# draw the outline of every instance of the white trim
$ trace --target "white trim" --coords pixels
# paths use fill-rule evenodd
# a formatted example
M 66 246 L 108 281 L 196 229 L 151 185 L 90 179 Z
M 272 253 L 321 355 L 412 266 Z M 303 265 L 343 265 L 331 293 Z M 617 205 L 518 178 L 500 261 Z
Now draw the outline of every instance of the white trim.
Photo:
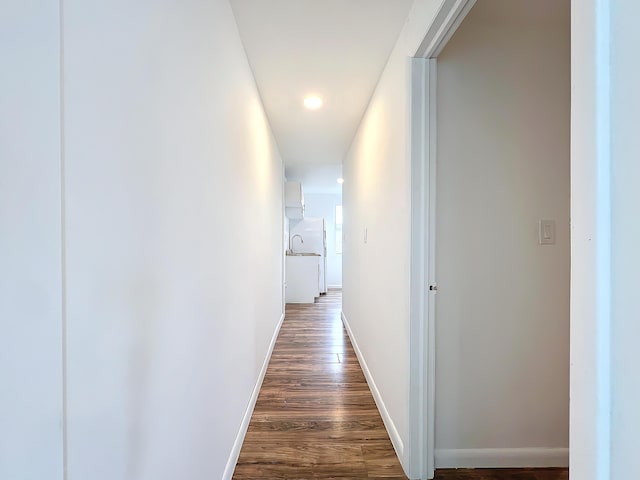
M 286 314 L 283 313 L 274 332 L 269 346 L 268 351 L 259 374 L 237 435 L 222 476 L 222 480 L 231 480 L 237 463 L 243 442 L 246 435 L 259 393 L 267 370 L 276 341 Z
M 330 289 L 340 290 L 342 289 L 342 285 L 341 284 L 339 285 L 328 285 L 327 288 Z
M 613 2 L 609 0 L 581 0 L 572 2 L 571 9 L 571 295 L 570 356 L 570 426 L 571 476 L 583 480 L 609 480 L 611 473 L 611 301 L 611 109 L 611 10 Z
M 555 467 L 564 468 L 569 466 L 569 448 L 515 448 L 499 449 L 441 449 L 435 450 L 436 468 L 516 468 L 539 467 Z
M 426 292 L 429 233 L 428 209 L 429 161 L 428 155 L 429 129 L 428 105 L 429 61 L 422 58 L 411 58 L 410 63 L 409 107 L 411 179 L 411 229 L 410 300 L 410 335 L 409 354 L 410 358 L 409 383 L 409 441 L 407 447 L 407 467 L 410 478 L 427 478 L 427 469 L 433 466 L 432 457 L 429 453 L 427 441 L 428 431 L 433 425 L 433 420 L 427 399 L 428 395 L 427 360 L 426 347 L 429 343 L 426 318 L 430 299 Z
M 341 316 L 343 324 L 347 332 L 354 350 L 371 392 L 393 446 L 399 459 L 403 462 L 403 467 L 406 470 L 404 463 L 404 444 L 394 423 L 385 405 L 381 394 L 377 387 L 375 382 L 357 342 L 344 313 L 345 312 L 341 312 Z
M 434 58 L 439 55 L 476 2 L 476 0 L 444 0 L 437 15 L 416 52 L 415 57 L 424 58 Z
M 596 319 L 597 323 L 596 342 L 597 370 L 595 374 L 598 398 L 598 414 L 596 419 L 597 439 L 597 464 L 596 479 L 608 479 L 611 471 L 611 414 L 612 408 L 611 387 L 611 291 L 611 230 L 612 218 L 611 193 L 611 47 L 611 2 L 607 0 L 596 1 L 596 48 L 595 57 L 596 69 L 596 116 L 595 120 L 596 132 L 596 196 L 597 200 L 595 213 L 597 226 L 596 253 Z
M 408 470 L 411 478 L 427 479 L 435 476 L 435 319 L 436 315 L 435 292 L 430 292 L 429 285 L 438 285 L 435 273 L 436 179 L 436 58 L 448 42 L 476 2 L 476 0 L 444 0 L 435 18 L 411 62 L 409 91 L 410 159 L 412 172 L 411 197 L 411 250 L 409 412 Z
M 437 107 L 436 103 L 437 93 L 437 59 L 429 59 L 427 68 L 429 77 L 428 85 L 429 145 L 427 172 L 429 188 L 427 213 L 428 217 L 427 234 L 427 280 L 429 285 L 437 285 L 436 270 L 436 179 L 437 129 L 436 117 Z M 426 405 L 427 417 L 426 434 L 427 478 L 433 478 L 435 474 L 435 447 L 436 397 L 435 393 L 436 383 L 436 299 L 437 291 L 427 291 L 428 298 L 426 307 L 427 339 L 426 337 L 427 352 Z

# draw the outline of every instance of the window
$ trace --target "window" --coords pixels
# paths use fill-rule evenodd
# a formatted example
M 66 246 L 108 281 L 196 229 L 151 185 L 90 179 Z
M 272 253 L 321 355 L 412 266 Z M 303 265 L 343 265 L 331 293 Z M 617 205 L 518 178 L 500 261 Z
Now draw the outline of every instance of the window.
M 335 208 L 335 248 L 336 254 L 342 254 L 343 232 L 342 228 L 343 226 L 343 214 L 342 205 L 337 205 Z

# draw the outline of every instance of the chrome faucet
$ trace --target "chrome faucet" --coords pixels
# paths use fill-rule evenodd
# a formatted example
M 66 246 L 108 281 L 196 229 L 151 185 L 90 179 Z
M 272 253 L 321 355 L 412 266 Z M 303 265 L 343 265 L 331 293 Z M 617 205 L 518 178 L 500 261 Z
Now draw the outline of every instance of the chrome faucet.
M 293 241 L 296 237 L 300 237 L 301 244 L 303 244 L 304 243 L 303 238 L 301 234 L 294 234 L 290 239 L 290 249 L 291 253 L 295 253 L 293 251 Z

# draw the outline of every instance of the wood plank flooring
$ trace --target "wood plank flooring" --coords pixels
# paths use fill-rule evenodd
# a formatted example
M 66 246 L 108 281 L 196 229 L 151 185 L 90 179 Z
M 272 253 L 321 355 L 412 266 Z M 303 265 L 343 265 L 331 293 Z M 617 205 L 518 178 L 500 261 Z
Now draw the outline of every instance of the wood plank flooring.
M 434 480 L 569 480 L 568 469 L 558 468 L 542 468 L 528 469 L 454 469 L 438 470 Z
M 313 305 L 287 305 L 286 316 L 272 355 L 233 477 L 237 480 L 290 478 L 303 479 L 347 478 L 352 479 L 383 478 L 405 478 L 354 352 L 340 319 L 341 291 L 330 291 Z
M 341 291 L 331 291 L 312 305 L 287 305 L 285 319 L 277 341 L 233 476 L 234 480 L 285 479 L 339 479 L 406 478 L 398 461 L 350 342 L 340 320 L 341 302 Z M 567 469 L 472 469 L 437 470 L 435 480 L 568 480 Z

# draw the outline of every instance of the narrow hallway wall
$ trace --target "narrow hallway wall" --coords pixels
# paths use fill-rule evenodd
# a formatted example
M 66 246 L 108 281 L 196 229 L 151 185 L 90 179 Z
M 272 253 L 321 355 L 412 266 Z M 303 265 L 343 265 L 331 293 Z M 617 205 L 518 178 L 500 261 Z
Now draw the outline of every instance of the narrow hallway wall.
M 383 72 L 343 163 L 344 241 L 343 284 L 343 313 L 354 340 L 354 346 L 364 361 L 373 392 L 395 448 L 406 472 L 409 460 L 405 448 L 409 441 L 409 308 L 410 292 L 411 172 L 408 146 L 409 84 L 409 60 L 417 51 L 442 2 L 438 0 L 416 0 Z
M 0 397 L 0 479 L 62 480 L 63 468 L 62 331 L 60 138 L 59 1 L 45 0 L 8 0 L 0 3 L 0 58 L 3 64 L 0 79 L 0 328 L 0 381 L 3 389 Z
M 67 480 L 222 479 L 227 463 L 235 464 L 232 452 L 274 334 L 282 316 L 283 242 L 282 165 L 227 0 L 106 2 L 72 0 L 61 2 L 11 2 L 2 5 L 0 53 L 8 72 L 0 77 L 0 196 L 1 246 L 0 316 L 4 330 L 0 373 L 6 393 L 1 396 L 0 478 L 63 479 L 63 428 L 68 429 Z M 63 330 L 67 339 L 67 416 L 63 416 Z
M 68 313 L 69 480 L 221 478 L 273 335 L 282 313 L 282 165 L 227 0 L 199 1 L 144 0 L 136 2 L 65 1 L 65 97 Z

